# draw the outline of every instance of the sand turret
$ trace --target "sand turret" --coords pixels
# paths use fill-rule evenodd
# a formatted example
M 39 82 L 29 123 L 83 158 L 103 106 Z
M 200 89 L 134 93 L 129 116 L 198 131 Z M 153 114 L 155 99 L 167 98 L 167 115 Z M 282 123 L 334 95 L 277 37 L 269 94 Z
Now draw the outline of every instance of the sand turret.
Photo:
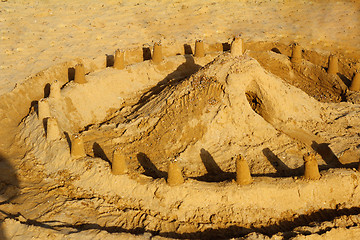
M 84 146 L 83 140 L 81 136 L 82 135 L 75 135 L 72 140 L 71 145 L 71 156 L 74 158 L 79 158 L 84 157 L 86 156 Z
M 231 54 L 234 56 L 238 56 L 243 55 L 244 51 L 244 47 L 243 40 L 239 37 L 241 36 L 236 36 L 233 40 L 231 44 Z
M 161 42 L 158 42 L 154 44 L 153 51 L 152 60 L 154 64 L 158 64 L 161 63 L 163 58 L 162 53 L 162 47 Z
M 124 51 L 123 51 L 119 49 L 118 48 L 115 52 L 114 63 L 113 67 L 120 70 L 125 68 L 125 62 L 124 55 Z
M 49 117 L 47 120 L 47 130 L 46 137 L 47 135 L 47 140 L 53 140 L 60 139 L 61 137 L 60 132 L 56 118 L 52 117 Z
M 75 67 L 75 73 L 74 82 L 81 84 L 83 84 L 87 82 L 85 78 L 85 74 L 84 65 L 80 63 L 81 64 L 76 64 Z
M 242 185 L 246 185 L 252 183 L 253 181 L 247 161 L 241 155 L 237 155 L 235 158 L 236 162 L 236 180 L 237 184 Z
M 303 160 L 304 158 L 305 165 L 304 178 L 310 180 L 316 180 L 320 178 L 319 170 L 318 168 L 318 164 L 314 153 L 309 153 L 305 155 L 304 154 Z
M 194 56 L 197 57 L 203 57 L 205 56 L 204 43 L 202 40 L 196 40 L 195 45 L 195 52 Z
M 52 82 L 50 86 L 50 93 L 49 97 L 55 99 L 59 99 L 61 96 L 61 89 L 60 82 L 56 80 Z
M 329 61 L 328 66 L 327 73 L 332 74 L 337 74 L 338 72 L 338 57 L 335 55 L 330 55 L 329 57 Z
M 352 80 L 351 85 L 349 88 L 351 91 L 360 91 L 360 72 L 358 69 L 355 73 L 355 74 Z
M 126 156 L 122 153 L 120 148 L 116 148 L 113 153 L 112 168 L 111 167 L 112 174 L 117 175 L 121 175 L 127 173 L 128 170 L 126 160 Z
M 182 173 L 180 167 L 179 167 L 176 159 L 170 161 L 168 167 L 168 175 L 167 182 L 170 186 L 174 186 L 179 185 L 183 183 L 184 183 L 184 179 L 182 175 Z
M 297 43 L 295 43 L 292 45 L 292 49 L 291 62 L 294 63 L 300 63 L 302 58 L 302 50 L 301 46 Z
M 48 100 L 47 98 L 42 98 L 44 99 L 40 99 L 38 103 L 38 117 L 40 121 L 41 119 L 41 121 L 45 118 L 47 118 L 51 116 L 50 113 L 50 109 L 49 105 Z

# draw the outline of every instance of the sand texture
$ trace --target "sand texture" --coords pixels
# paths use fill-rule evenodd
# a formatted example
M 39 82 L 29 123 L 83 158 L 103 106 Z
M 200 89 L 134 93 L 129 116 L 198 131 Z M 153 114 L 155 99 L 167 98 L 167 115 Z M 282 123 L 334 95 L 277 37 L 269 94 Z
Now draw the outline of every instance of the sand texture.
M 357 80 L 360 69 L 360 4 L 356 1 L 146 1 L 74 1 L 67 3 L 53 0 L 31 1 L 0 1 L 0 24 L 1 28 L 0 63 L 0 239 L 276 239 L 358 239 L 360 232 L 359 148 L 360 136 L 360 94 L 357 90 Z

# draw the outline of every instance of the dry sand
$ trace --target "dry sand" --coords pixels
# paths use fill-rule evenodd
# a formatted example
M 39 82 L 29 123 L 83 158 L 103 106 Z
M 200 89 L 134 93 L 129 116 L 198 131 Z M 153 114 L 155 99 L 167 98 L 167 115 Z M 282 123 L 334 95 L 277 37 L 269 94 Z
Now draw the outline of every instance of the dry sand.
M 166 239 L 170 238 L 205 239 L 239 238 L 254 239 L 358 239 L 360 218 L 359 163 L 360 94 L 347 90 L 359 65 L 360 45 L 360 4 L 355 1 L 173 1 L 72 1 L 68 3 L 53 0 L 32 2 L 7 0 L 0 3 L 1 42 L 0 47 L 0 127 L 0 239 Z M 320 180 L 303 180 L 304 166 L 303 156 L 309 152 L 315 152 L 320 172 Z M 235 159 L 238 154 L 243 156 L 252 174 L 253 182 L 244 186 L 236 184 Z M 117 147 L 125 159 L 127 174 L 112 175 L 113 153 Z M 113 69 L 113 54 L 119 48 L 124 50 L 126 68 Z M 238 33 L 244 42 L 245 53 L 229 52 L 232 39 Z M 327 73 L 330 54 L 338 54 L 338 74 Z M 163 59 L 150 60 L 153 44 L 161 40 Z M 193 56 L 196 39 L 204 40 L 205 57 Z M 295 41 L 302 47 L 301 60 L 291 60 L 292 51 L 291 44 Z M 85 83 L 78 83 L 75 66 L 80 63 L 84 65 Z M 173 176 L 168 180 L 169 161 L 176 159 L 177 167 Z M 74 135 L 79 135 L 80 143 L 75 146 Z M 84 151 L 75 149 L 84 145 Z M 184 180 L 179 176 L 179 168 Z

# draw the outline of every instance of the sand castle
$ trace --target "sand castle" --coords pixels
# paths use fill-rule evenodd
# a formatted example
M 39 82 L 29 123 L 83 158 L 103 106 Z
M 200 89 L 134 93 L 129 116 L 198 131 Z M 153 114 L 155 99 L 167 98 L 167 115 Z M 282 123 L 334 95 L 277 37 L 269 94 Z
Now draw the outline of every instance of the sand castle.
M 308 214 L 321 208 L 333 208 L 334 203 L 345 203 L 352 207 L 358 203 L 352 192 L 354 179 L 350 170 L 342 169 L 327 172 L 323 159 L 319 161 L 324 170 L 321 179 L 317 161 L 313 155 L 303 157 L 304 151 L 298 146 L 309 145 L 319 137 L 311 132 L 317 131 L 324 135 L 323 125 L 324 106 L 300 90 L 291 86 L 269 72 L 250 55 L 257 53 L 249 47 L 244 55 L 243 40 L 233 39 L 230 52 L 210 52 L 208 45 L 206 52 L 202 41 L 196 41 L 194 57 L 178 55 L 164 57 L 160 44 L 154 44 L 152 64 L 139 62 L 125 66 L 128 71 L 115 71 L 111 69 L 97 69 L 96 74 L 89 73 L 90 82 L 86 83 L 84 70 L 82 85 L 66 84 L 61 91 L 59 81 L 51 84 L 49 98 L 39 101 L 39 118 L 47 121 L 47 141 L 41 142 L 43 132 L 42 123 L 32 124 L 32 113 L 23 121 L 21 139 L 31 147 L 30 139 L 40 139 L 39 145 L 29 149 L 43 163 L 51 175 L 63 168 L 70 172 L 69 176 L 74 176 L 73 184 L 117 204 L 118 208 L 136 209 L 138 215 L 132 215 L 134 210 L 120 212 L 129 219 L 149 219 L 141 221 L 129 221 L 127 227 L 132 230 L 140 225 L 149 231 L 172 232 L 179 234 L 194 234 L 198 223 L 205 223 L 207 231 L 214 227 L 227 227 L 230 219 L 236 227 L 250 227 L 256 222 L 256 228 L 267 227 L 272 220 L 281 221 L 292 219 L 295 214 Z M 294 46 L 291 58 L 269 51 L 260 60 L 281 59 L 281 66 L 295 74 L 303 69 L 292 69 L 291 63 L 300 61 L 308 68 L 316 68 Z M 124 51 L 116 51 L 114 69 L 125 68 Z M 299 181 L 291 177 L 304 162 L 305 166 L 304 178 L 317 181 Z M 346 188 L 334 189 L 333 194 L 325 191 L 327 184 L 332 184 L 343 179 Z M 71 142 L 71 152 L 66 138 L 61 138 L 60 130 L 74 136 Z M 231 206 L 234 211 L 249 217 L 240 218 L 234 213 L 228 213 L 227 206 Z M 256 197 L 263 194 L 274 200 L 270 202 Z M 168 161 L 175 156 L 181 157 L 181 169 L 177 161 Z M 209 199 L 205 209 L 197 199 Z M 277 153 L 265 154 L 264 148 L 270 148 Z M 140 77 L 145 72 L 152 73 L 145 80 Z M 325 89 L 333 83 L 325 77 Z M 143 223 L 147 221 L 160 223 L 156 226 Z M 238 152 L 246 152 L 247 162 Z M 285 167 L 286 177 L 278 178 L 282 172 Z M 94 150 L 97 145 L 98 154 L 91 155 Z M 88 101 L 87 97 L 101 100 Z M 255 177 L 253 181 L 249 166 Z M 249 185 L 240 189 L 238 185 Z M 317 76 L 323 77 L 320 70 Z

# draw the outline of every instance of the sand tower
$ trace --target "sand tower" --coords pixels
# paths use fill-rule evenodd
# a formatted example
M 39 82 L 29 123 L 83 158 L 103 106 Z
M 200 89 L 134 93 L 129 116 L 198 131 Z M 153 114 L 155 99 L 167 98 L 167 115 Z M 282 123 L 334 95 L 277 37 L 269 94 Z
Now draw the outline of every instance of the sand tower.
M 155 63 L 153 64 L 157 64 L 161 63 L 163 58 L 162 53 L 162 47 L 161 42 L 158 42 L 154 44 L 153 50 L 152 61 Z
M 234 56 L 238 56 L 243 55 L 244 51 L 244 47 L 243 40 L 239 37 L 241 36 L 236 36 L 233 40 L 231 44 L 231 54 Z
M 318 164 L 314 153 L 309 153 L 305 155 L 304 156 L 303 158 L 305 162 L 305 167 L 304 178 L 307 179 L 312 180 L 316 180 L 320 178 L 319 170 L 318 168 Z
M 47 135 L 47 140 L 56 140 L 61 138 L 60 132 L 56 118 L 52 117 L 49 117 L 47 120 L 47 130 L 46 137 Z
M 168 170 L 168 175 L 167 182 L 170 186 L 174 186 L 179 185 L 183 183 L 184 183 L 184 179 L 182 175 L 182 173 L 180 167 L 179 168 L 176 158 L 175 160 L 171 160 L 169 161 Z
M 294 63 L 300 63 L 302 58 L 302 50 L 301 46 L 297 43 L 295 43 L 292 45 L 292 49 L 291 62 Z
M 349 88 L 351 91 L 359 91 L 360 89 L 360 72 L 358 69 L 355 73 L 355 74 L 352 80 L 351 85 Z
M 237 184 L 242 185 L 246 185 L 252 183 L 253 181 L 247 161 L 241 155 L 237 155 L 236 157 L 235 155 L 236 165 L 236 180 Z
M 74 82 L 81 84 L 83 84 L 87 82 L 85 78 L 85 74 L 84 65 L 80 63 L 81 64 L 76 64 L 75 67 L 75 73 Z
M 197 57 L 203 57 L 205 56 L 204 43 L 202 40 L 196 40 L 195 45 L 195 52 L 194 56 Z
M 41 119 L 41 121 L 45 118 L 47 118 L 51 116 L 50 113 L 50 109 L 48 101 L 48 99 L 44 98 L 43 98 L 39 100 L 38 105 L 38 117 L 40 121 Z
M 327 72 L 330 74 L 337 74 L 338 72 L 338 57 L 335 55 L 330 55 L 329 58 L 328 68 Z
M 84 157 L 86 156 L 84 146 L 83 140 L 81 136 L 82 135 L 75 135 L 72 140 L 71 145 L 71 156 L 74 158 L 79 158 Z
M 127 173 L 128 170 L 126 160 L 126 156 L 123 154 L 122 153 L 120 148 L 116 148 L 113 153 L 112 168 L 111 167 L 112 174 L 117 175 L 122 175 L 126 173 Z
M 113 67 L 120 70 L 125 68 L 125 62 L 124 55 L 124 51 L 123 51 L 119 49 L 118 48 L 115 52 L 114 63 Z
M 61 86 L 59 81 L 57 80 L 56 80 L 52 82 L 50 88 L 50 93 L 49 97 L 55 99 L 60 99 L 61 95 Z

